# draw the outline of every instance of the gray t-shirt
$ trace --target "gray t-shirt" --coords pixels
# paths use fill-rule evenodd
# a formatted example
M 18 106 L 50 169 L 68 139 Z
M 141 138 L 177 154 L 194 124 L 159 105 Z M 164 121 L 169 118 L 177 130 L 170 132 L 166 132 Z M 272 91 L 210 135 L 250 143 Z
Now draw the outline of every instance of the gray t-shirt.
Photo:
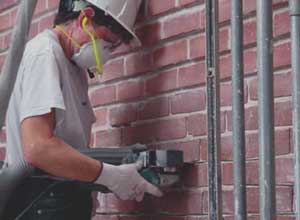
M 50 112 L 52 107 L 55 109 L 56 119 L 55 135 L 70 145 L 75 148 L 83 148 L 89 146 L 91 127 L 95 121 L 95 117 L 88 96 L 88 86 L 87 75 L 66 58 L 55 33 L 53 30 L 46 30 L 27 43 L 14 88 L 9 104 L 6 121 L 7 143 L 7 152 L 5 162 L 9 164 L 18 163 L 26 163 L 23 158 L 21 139 L 21 122 L 26 118 L 45 114 Z

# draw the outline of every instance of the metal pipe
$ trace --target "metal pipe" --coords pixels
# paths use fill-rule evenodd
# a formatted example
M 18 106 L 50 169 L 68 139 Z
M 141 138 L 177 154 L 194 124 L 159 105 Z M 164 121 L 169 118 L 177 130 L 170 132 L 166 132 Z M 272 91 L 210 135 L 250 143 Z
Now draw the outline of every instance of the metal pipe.
M 293 102 L 293 135 L 295 166 L 295 212 L 296 220 L 300 220 L 300 124 L 299 126 L 300 120 L 300 88 L 299 84 L 300 80 L 300 62 L 299 64 L 300 56 L 300 4 L 299 0 L 289 0 L 290 7 L 291 27 L 291 64 L 292 68 L 293 88 L 292 96 Z
M 27 0 L 25 1 L 21 1 L 18 12 L 16 23 L 12 33 L 12 40 L 10 46 L 9 52 L 6 58 L 5 62 L 3 66 L 3 70 L 0 76 L 0 131 L 3 126 L 5 121 L 5 117 L 9 101 L 14 85 L 20 63 L 22 58 L 25 45 L 30 27 L 31 21 L 37 2 L 37 0 Z
M 246 171 L 245 166 L 245 136 L 244 113 L 244 81 L 243 73 L 244 69 L 243 58 L 243 13 L 242 8 L 243 4 L 241 0 L 232 0 L 231 15 L 231 30 L 232 66 L 232 101 L 233 99 L 232 108 L 233 116 L 232 120 L 233 128 L 233 135 L 234 171 L 234 190 L 235 220 L 244 220 L 247 218 L 246 191 L 246 180 L 245 175 Z
M 208 139 L 208 169 L 209 191 L 209 220 L 222 220 L 222 198 L 221 173 L 220 150 L 220 108 L 219 102 L 220 98 L 219 89 L 219 81 L 218 40 L 218 0 L 206 0 L 206 67 L 207 89 L 207 117 Z
M 272 1 L 261 0 L 257 0 L 257 51 L 258 87 L 258 103 L 259 125 L 259 148 L 260 170 L 260 218 L 266 220 L 276 220 L 275 185 L 274 140 L 274 121 L 273 117 L 274 113 L 273 84 L 273 56 L 272 45 L 273 41 L 272 36 Z

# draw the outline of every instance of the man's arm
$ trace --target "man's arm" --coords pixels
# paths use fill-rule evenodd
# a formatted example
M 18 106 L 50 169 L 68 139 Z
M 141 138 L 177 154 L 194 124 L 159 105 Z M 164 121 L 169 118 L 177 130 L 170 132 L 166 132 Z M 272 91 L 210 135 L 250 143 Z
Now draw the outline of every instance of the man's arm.
M 62 177 L 81 181 L 90 182 L 97 178 L 102 168 L 99 162 L 80 153 L 64 142 L 53 134 L 55 123 L 54 110 L 53 112 L 40 116 L 29 117 L 23 120 L 21 125 L 22 139 L 24 158 L 27 162 L 40 169 L 54 176 Z

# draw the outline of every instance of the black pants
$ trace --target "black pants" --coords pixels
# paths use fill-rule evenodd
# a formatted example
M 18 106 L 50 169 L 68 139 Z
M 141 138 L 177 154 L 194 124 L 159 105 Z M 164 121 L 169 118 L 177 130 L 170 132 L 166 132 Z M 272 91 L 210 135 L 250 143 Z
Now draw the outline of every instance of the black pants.
M 3 220 L 16 220 L 14 219 L 23 220 L 91 220 L 92 200 L 90 191 L 83 189 L 71 182 L 60 182 L 48 179 L 43 179 L 29 178 L 19 187 L 10 200 L 6 209 Z M 39 195 L 40 197 L 35 204 L 31 204 Z M 26 212 L 23 211 L 29 207 Z M 23 212 L 23 214 L 19 214 Z

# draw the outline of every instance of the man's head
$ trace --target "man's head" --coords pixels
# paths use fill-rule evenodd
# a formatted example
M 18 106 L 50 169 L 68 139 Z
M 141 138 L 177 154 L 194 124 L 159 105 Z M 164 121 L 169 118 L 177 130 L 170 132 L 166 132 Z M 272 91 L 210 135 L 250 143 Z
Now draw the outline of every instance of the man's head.
M 94 59 L 97 63 L 98 70 L 102 69 L 99 56 L 100 58 L 99 51 L 102 57 L 104 53 L 107 54 L 107 50 L 103 50 L 104 44 L 110 51 L 123 43 L 128 44 L 133 42 L 133 44 L 139 45 L 140 41 L 134 33 L 133 28 L 137 12 L 141 2 L 141 0 L 61 0 L 59 11 L 57 16 L 56 16 L 54 24 L 65 44 L 63 47 L 68 57 L 71 58 L 75 54 L 80 52 L 83 48 L 87 51 L 86 45 L 89 44 L 89 49 L 94 51 L 95 59 Z M 102 64 L 107 60 L 108 56 L 102 60 L 106 60 Z M 100 47 L 97 51 L 97 46 L 99 47 L 100 43 Z

